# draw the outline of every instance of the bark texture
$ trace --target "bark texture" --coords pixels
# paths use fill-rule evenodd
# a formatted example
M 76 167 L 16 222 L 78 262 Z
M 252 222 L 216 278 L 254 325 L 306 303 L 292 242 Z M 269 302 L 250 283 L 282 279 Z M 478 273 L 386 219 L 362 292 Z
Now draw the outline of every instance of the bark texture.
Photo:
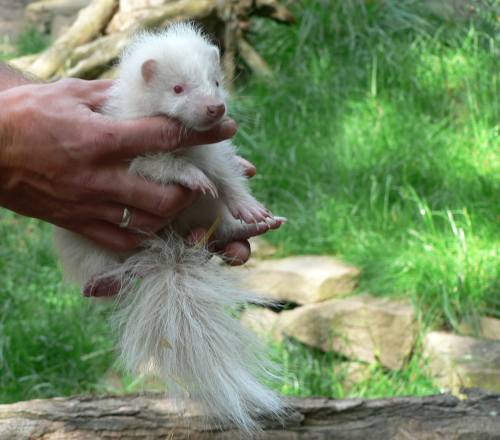
M 271 77 L 271 71 L 265 61 L 249 43 L 245 35 L 252 32 L 251 17 L 262 16 L 282 23 L 293 24 L 294 17 L 285 5 L 276 0 L 62 0 L 38 0 L 27 8 L 26 15 L 30 23 L 43 30 L 58 17 L 66 14 L 79 12 L 72 23 L 67 29 L 63 28 L 53 44 L 44 52 L 29 59 L 25 58 L 9 61 L 12 65 L 21 67 L 41 79 L 54 79 L 64 76 L 70 76 L 89 79 L 114 76 L 113 66 L 127 42 L 133 34 L 142 30 L 152 30 L 162 28 L 177 20 L 199 20 L 220 45 L 223 55 L 223 65 L 230 88 L 236 71 L 238 55 L 256 73 L 262 76 Z
M 107 23 L 118 5 L 118 0 L 93 0 L 90 5 L 81 10 L 76 20 L 66 33 L 59 37 L 50 48 L 43 52 L 29 68 L 30 73 L 42 79 L 48 79 L 61 68 L 65 62 L 69 54 L 77 47 L 90 41 L 101 32 L 106 23 Z
M 337 401 L 320 398 L 289 399 L 291 411 L 282 424 L 263 419 L 264 432 L 258 438 L 266 440 L 417 440 L 489 440 L 500 439 L 500 395 L 468 390 L 461 400 L 448 395 L 370 400 L 354 399 Z M 55 440 L 133 439 L 206 440 L 211 439 L 224 440 L 241 438 L 229 426 L 218 430 L 214 421 L 207 421 L 197 407 L 191 403 L 179 404 L 158 394 L 150 395 L 57 398 L 45 400 L 36 400 L 0 406 L 0 440 L 23 440 L 32 439 Z

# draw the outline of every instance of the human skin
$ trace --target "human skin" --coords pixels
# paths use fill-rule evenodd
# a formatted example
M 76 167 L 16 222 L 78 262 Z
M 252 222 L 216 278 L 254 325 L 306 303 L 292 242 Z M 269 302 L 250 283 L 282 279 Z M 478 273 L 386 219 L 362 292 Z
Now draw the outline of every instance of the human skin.
M 179 212 L 195 200 L 198 194 L 179 185 L 163 186 L 128 173 L 128 161 L 135 156 L 149 152 L 169 151 L 228 139 L 235 134 L 236 125 L 230 118 L 207 132 L 187 131 L 176 122 L 164 117 L 147 118 L 133 121 L 114 121 L 96 111 L 104 102 L 111 82 L 68 79 L 46 84 L 36 83 L 0 63 L 0 185 L 0 205 L 22 215 L 38 218 L 78 233 L 105 247 L 118 251 L 126 251 L 136 248 L 145 237 L 144 231 L 154 233 L 169 224 Z M 238 237 L 235 241 L 221 245 L 215 250 L 222 252 L 231 264 L 243 264 L 251 253 L 246 237 Z M 125 206 L 132 210 L 133 216 L 129 229 L 118 227 Z M 255 168 L 243 159 L 239 159 L 248 176 L 255 174 Z M 204 230 L 196 230 L 187 238 L 193 240 L 204 235 Z M 252 236 L 264 232 L 255 230 Z

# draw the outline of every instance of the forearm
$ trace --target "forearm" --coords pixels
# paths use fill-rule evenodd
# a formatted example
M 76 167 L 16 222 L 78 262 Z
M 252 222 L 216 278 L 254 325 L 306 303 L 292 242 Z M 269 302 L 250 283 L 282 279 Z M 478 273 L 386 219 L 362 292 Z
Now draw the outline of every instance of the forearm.
M 0 92 L 1 92 L 10 88 L 26 84 L 32 83 L 35 81 L 29 77 L 13 67 L 5 63 L 0 62 Z

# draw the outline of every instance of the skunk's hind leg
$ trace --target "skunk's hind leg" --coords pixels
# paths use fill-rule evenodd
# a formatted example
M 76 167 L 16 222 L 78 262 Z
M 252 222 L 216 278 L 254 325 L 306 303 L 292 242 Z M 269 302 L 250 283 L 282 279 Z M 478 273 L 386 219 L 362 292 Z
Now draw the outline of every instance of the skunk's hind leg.
M 62 228 L 54 227 L 53 239 L 63 270 L 65 280 L 78 283 L 83 288 L 100 274 L 116 264 L 119 260 L 119 256 L 109 251 L 99 247 L 92 242 L 77 234 Z

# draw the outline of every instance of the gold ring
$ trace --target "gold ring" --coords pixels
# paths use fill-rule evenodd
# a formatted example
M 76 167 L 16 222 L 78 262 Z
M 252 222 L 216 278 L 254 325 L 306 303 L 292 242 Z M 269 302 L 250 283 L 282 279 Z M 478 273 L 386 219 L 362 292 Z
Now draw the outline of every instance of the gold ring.
M 119 227 L 125 229 L 129 227 L 132 217 L 132 213 L 128 208 L 124 208 L 121 221 L 120 220 Z

